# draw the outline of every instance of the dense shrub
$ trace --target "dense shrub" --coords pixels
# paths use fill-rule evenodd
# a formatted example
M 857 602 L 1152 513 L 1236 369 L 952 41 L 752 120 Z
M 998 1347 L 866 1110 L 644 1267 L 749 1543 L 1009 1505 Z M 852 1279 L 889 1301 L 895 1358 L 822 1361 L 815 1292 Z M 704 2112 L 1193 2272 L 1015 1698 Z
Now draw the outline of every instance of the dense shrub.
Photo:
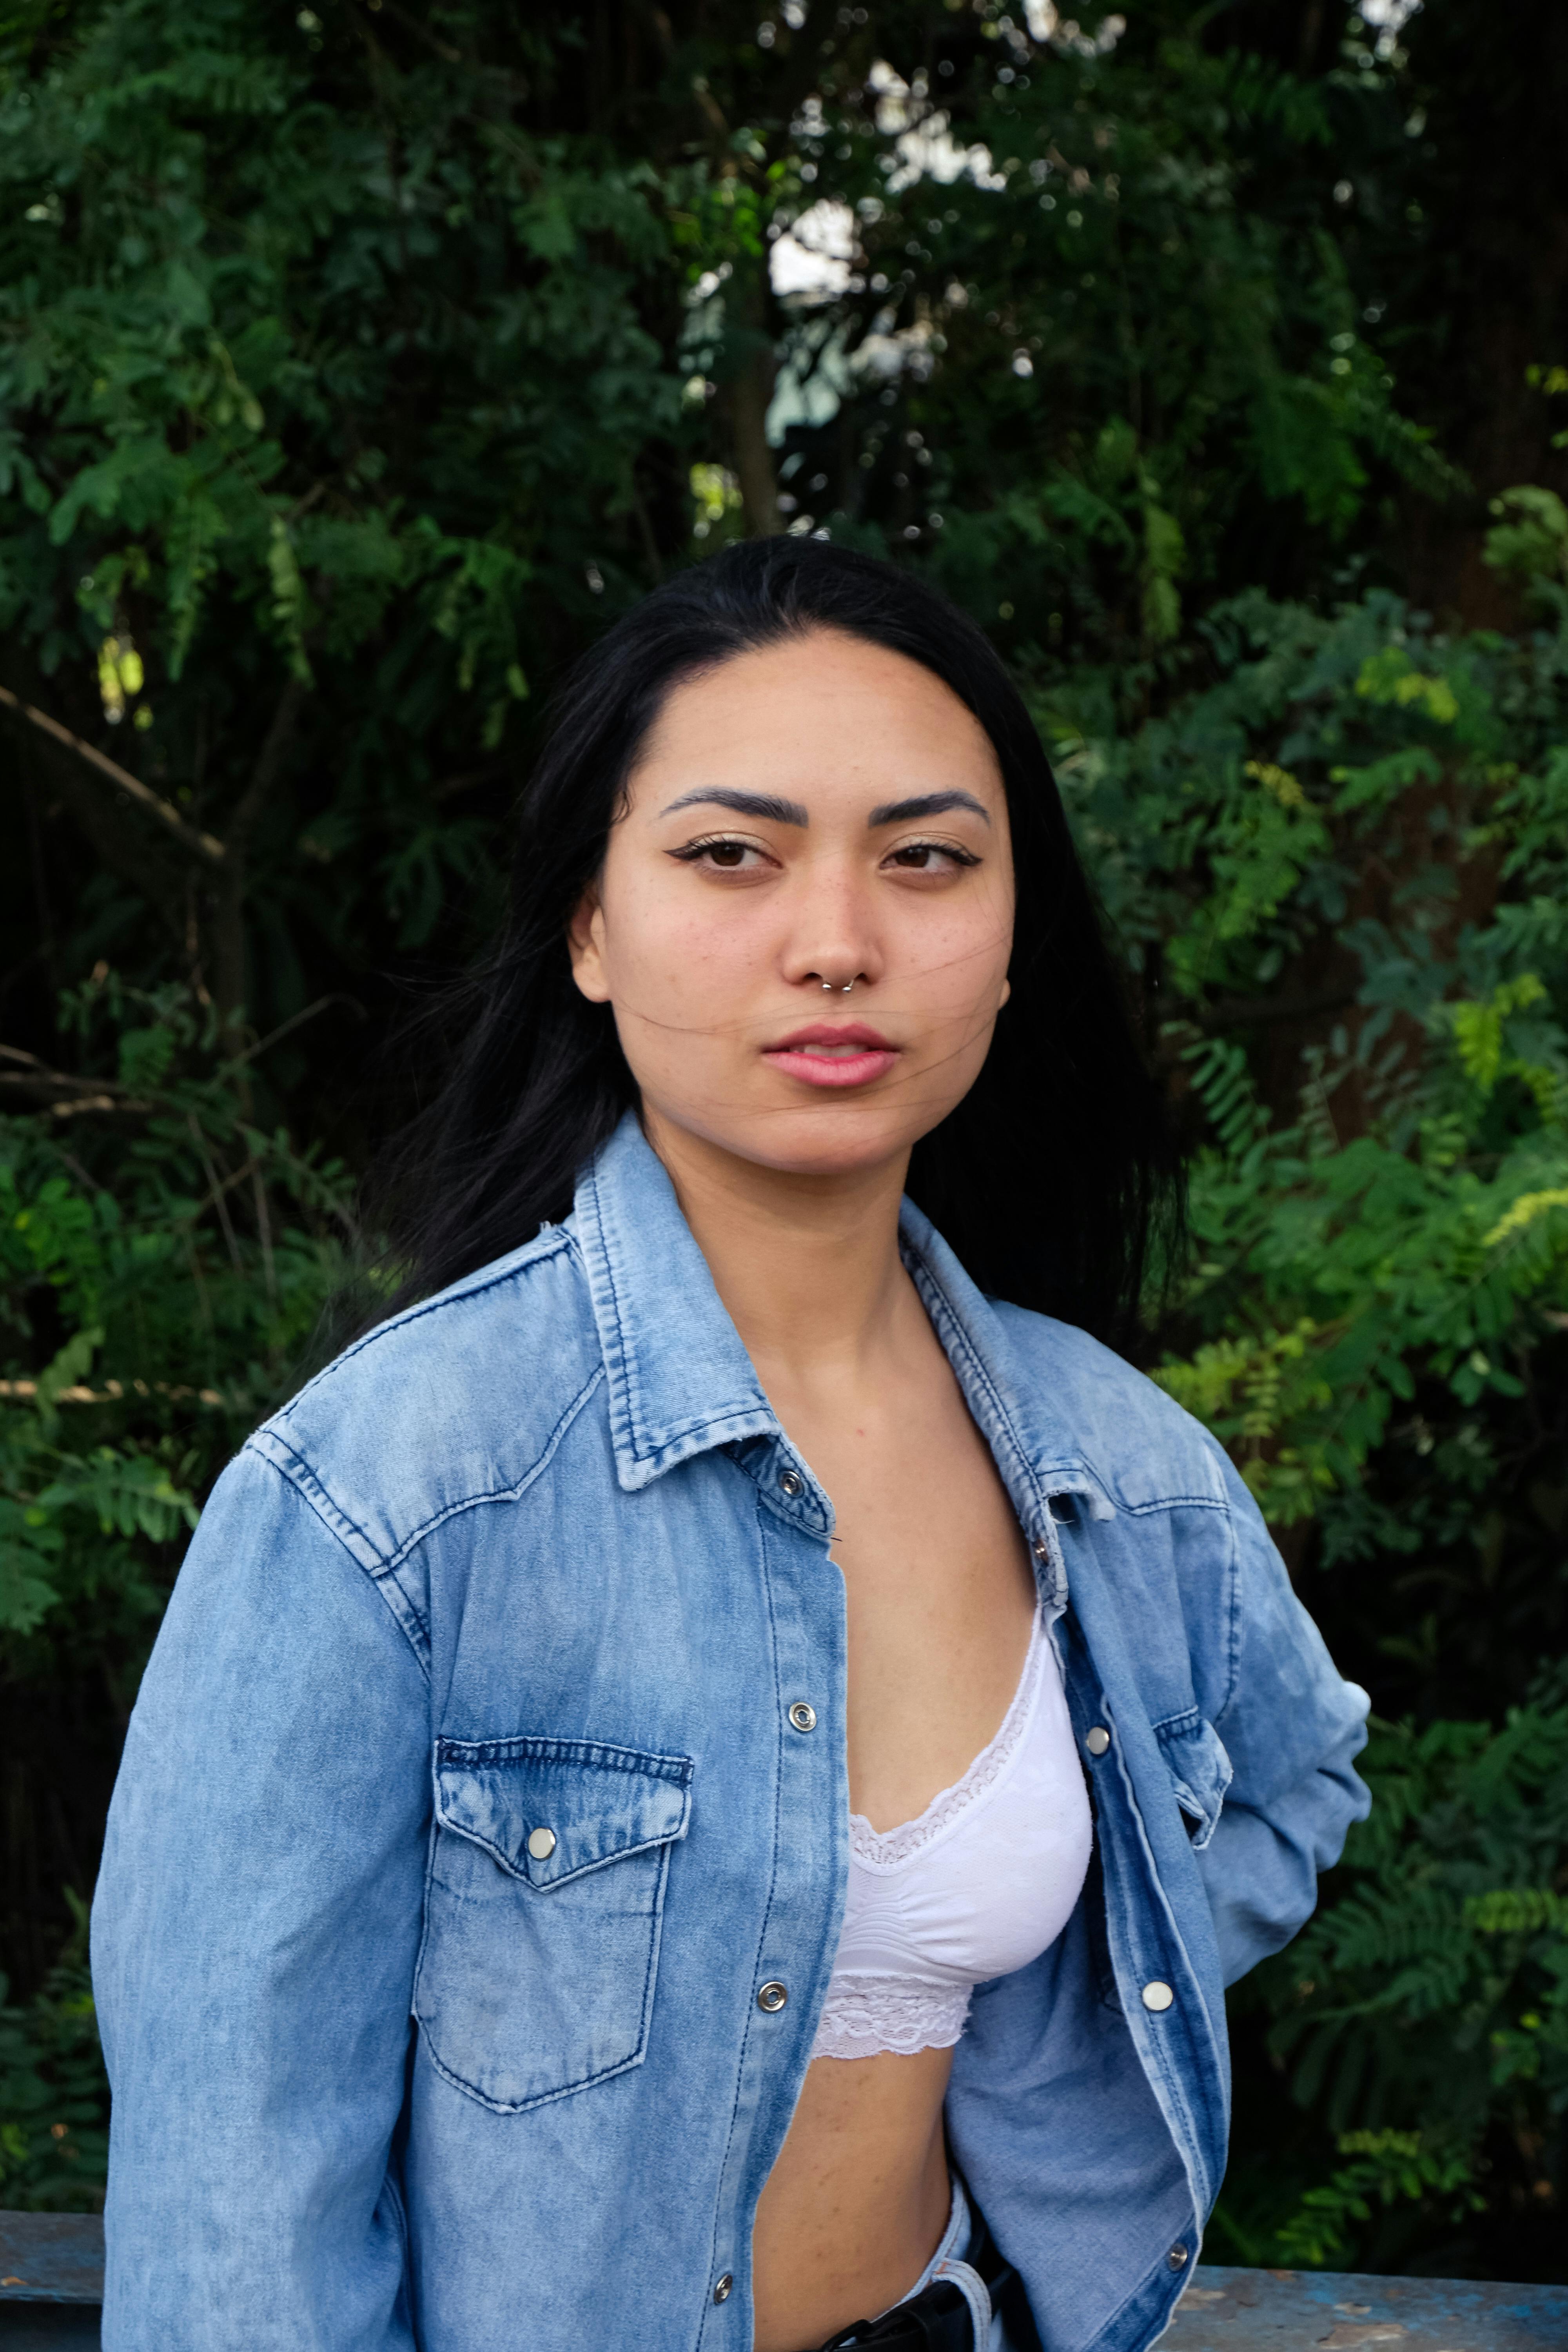
M 0 2007 L 0 2200 L 70 2207 L 100 2193 L 106 2122 L 80 1926 L 121 1735 L 189 1527 L 223 1461 L 325 1343 L 322 1308 L 374 1244 L 355 1227 L 352 1178 L 407 1079 L 375 1076 L 374 1046 L 407 986 L 483 929 L 514 784 L 542 699 L 576 647 L 646 584 L 741 529 L 822 529 L 924 567 L 994 631 L 1030 694 L 1193 1141 L 1195 1252 L 1158 1300 L 1150 1369 L 1231 1446 L 1342 1662 L 1373 1692 L 1375 1804 L 1300 1941 L 1237 1990 L 1237 2157 L 1209 2242 L 1222 2259 L 1545 2275 L 1561 2267 L 1568 1935 L 1568 515 L 1550 488 L 1510 488 L 1489 518 L 1437 430 L 1484 440 L 1454 401 L 1492 398 L 1549 478 L 1563 352 L 1486 393 L 1462 299 L 1452 257 L 1510 209 L 1472 167 L 1471 79 L 1507 69 L 1524 110 L 1537 10 L 1498 44 L 1466 0 L 1421 8 L 1190 11 L 1169 0 L 1091 26 L 910 0 L 858 9 L 692 5 L 253 10 L 236 0 L 27 0 L 0 24 L 0 723 L 16 771 L 0 903 L 19 949 L 0 982 L 0 1738 L 10 2005 Z M 1458 547 L 1468 618 L 1416 601 L 1413 549 Z

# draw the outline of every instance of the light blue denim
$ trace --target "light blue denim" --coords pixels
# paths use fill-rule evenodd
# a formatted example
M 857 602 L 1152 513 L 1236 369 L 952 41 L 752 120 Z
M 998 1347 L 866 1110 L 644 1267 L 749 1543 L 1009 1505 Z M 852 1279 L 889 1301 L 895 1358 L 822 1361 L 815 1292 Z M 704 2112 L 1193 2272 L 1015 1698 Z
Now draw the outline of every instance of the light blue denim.
M 104 2344 L 121 2352 L 744 2352 L 751 2341 L 749 2254 L 754 2210 L 798 2097 L 839 1934 L 847 1865 L 845 1601 L 826 1495 L 782 1433 L 656 1158 L 629 1118 L 583 1180 L 571 1220 L 359 1341 L 256 1434 L 220 1480 L 187 1557 L 131 1724 L 93 1914 L 94 1977 L 114 2095 Z M 1353 1771 L 1367 1701 L 1337 1675 L 1244 1488 L 1217 1444 L 1153 1386 L 1078 1330 L 982 1297 L 921 1213 L 905 1209 L 905 1257 L 1034 1551 L 1095 1806 L 1096 1861 L 1068 1929 L 1037 1963 L 978 1990 L 947 2099 L 950 2146 L 1003 2253 L 1022 2273 L 1047 2352 L 1139 2352 L 1161 2332 L 1189 2274 L 1225 2162 L 1229 2091 L 1223 1986 L 1292 1936 L 1367 1795 Z
M 973 2215 L 961 2180 L 953 2175 L 948 2223 L 930 2262 L 900 2302 L 909 2302 L 939 2277 L 957 2286 L 969 2307 L 975 2352 L 1012 2352 L 1001 2313 L 994 2313 L 984 2280 L 966 2259 L 975 2233 Z

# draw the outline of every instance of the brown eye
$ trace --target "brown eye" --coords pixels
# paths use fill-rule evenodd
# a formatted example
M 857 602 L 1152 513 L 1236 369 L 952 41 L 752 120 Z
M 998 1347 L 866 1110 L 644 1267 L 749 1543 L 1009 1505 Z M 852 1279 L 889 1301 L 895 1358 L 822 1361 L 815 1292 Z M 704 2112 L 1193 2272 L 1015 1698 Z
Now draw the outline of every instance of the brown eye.
M 980 861 L 967 851 L 953 843 L 907 843 L 892 852 L 886 862 L 905 870 L 935 873 L 975 866 Z
M 745 855 L 745 845 L 732 841 L 720 841 L 708 845 L 706 854 L 715 866 L 726 868 L 739 867 Z

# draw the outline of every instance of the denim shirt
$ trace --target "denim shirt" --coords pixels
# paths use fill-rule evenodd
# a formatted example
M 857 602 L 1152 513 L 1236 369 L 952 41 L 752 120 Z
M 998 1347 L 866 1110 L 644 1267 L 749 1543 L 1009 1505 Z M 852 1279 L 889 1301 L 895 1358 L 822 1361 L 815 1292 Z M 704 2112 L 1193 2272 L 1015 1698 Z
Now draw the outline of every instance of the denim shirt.
M 828 1497 L 780 1428 L 658 1160 L 629 1117 L 582 1181 L 571 1220 L 360 1340 L 254 1435 L 217 1485 L 184 1564 L 131 1724 L 92 1918 L 95 1981 L 114 2096 L 104 2340 L 110 2352 L 744 2352 L 752 2341 L 749 2251 L 756 2204 L 796 2105 L 840 1930 L 848 1859 L 846 1607 Z M 905 1205 L 903 1255 L 1032 1549 L 1095 1811 L 1096 1864 L 1068 1930 L 1036 1963 L 978 1990 L 945 2109 L 952 2156 L 1026 2289 L 1046 2352 L 1142 2352 L 1186 2284 L 1225 2162 L 1229 2095 L 1223 1987 L 1298 1929 L 1366 1795 L 1353 1770 L 1367 1701 L 1338 1676 L 1244 1488 L 1213 1438 L 1138 1373 L 1075 1328 L 983 1298 L 921 1213 Z

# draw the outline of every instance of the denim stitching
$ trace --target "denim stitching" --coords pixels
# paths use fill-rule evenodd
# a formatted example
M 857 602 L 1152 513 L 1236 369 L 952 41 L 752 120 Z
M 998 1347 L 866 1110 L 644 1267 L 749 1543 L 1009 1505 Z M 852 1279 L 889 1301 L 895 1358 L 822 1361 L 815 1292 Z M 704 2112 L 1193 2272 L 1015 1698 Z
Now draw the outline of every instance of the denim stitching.
M 416 2021 L 421 2029 L 428 2060 L 446 2082 L 492 2113 L 506 2115 L 524 2114 L 641 2065 L 645 2060 L 650 2016 L 653 1982 L 657 1969 L 671 1848 L 667 1842 L 653 1907 L 649 1965 L 646 1976 L 637 2045 L 627 2056 L 563 2085 L 520 2101 L 501 2101 L 468 2083 L 443 2061 L 436 2048 L 428 2021 L 418 2013 L 419 1971 L 416 1968 L 414 1993 Z M 419 1966 L 422 1969 L 429 1927 L 427 1901 L 425 1935 L 421 1942 Z M 430 1869 L 434 1859 L 433 1837 Z
M 694 1771 L 693 1759 L 648 1751 L 637 1751 L 606 1744 L 546 1736 L 519 1735 L 510 1739 L 475 1742 L 458 1741 L 443 1735 L 437 1740 L 437 1759 L 480 1763 L 510 1762 L 516 1755 L 545 1762 L 585 1763 L 603 1769 L 646 1775 L 670 1781 L 684 1789 L 689 1788 Z
M 1234 1774 L 1234 1769 L 1228 1767 L 1209 1806 L 1182 1770 L 1171 1751 L 1171 1741 L 1194 1730 L 1206 1728 L 1224 1749 L 1217 1732 L 1196 1706 L 1152 1725 L 1180 1808 L 1203 1832 L 1192 1839 L 1194 1853 L 1204 1852 L 1212 1842 Z
M 322 1492 L 321 1500 L 296 1480 L 265 1450 L 256 1444 L 253 1438 L 242 1451 L 251 1452 L 292 1490 L 349 1558 L 358 1573 L 365 1575 L 410 1648 L 426 1684 L 430 1683 L 429 1633 L 423 1616 L 400 1586 L 395 1589 L 418 1624 L 426 1644 L 423 1650 L 385 1591 L 381 1578 L 364 1567 L 321 1506 L 331 1502 Z M 375 1551 L 361 1530 L 355 1529 L 374 1557 Z M 346 1526 L 353 1526 L 345 1515 L 340 1515 Z
M 611 1240 L 600 1206 L 596 1173 L 591 1170 L 578 1196 L 590 1202 L 616 1334 L 616 1365 L 622 1393 L 612 1407 L 612 1435 L 620 1420 L 626 1451 L 636 1465 L 657 1466 L 689 1437 L 696 1436 L 715 1448 L 723 1444 L 732 1428 L 737 1435 L 755 1434 L 758 1412 L 767 1414 L 766 1426 L 777 1431 L 777 1421 L 763 1397 L 729 1406 L 720 1412 L 696 1413 L 656 1433 L 649 1424 L 637 1372 L 636 1350 L 629 1344 Z M 593 1280 L 584 1252 L 584 1271 L 592 1295 Z
M 777 1659 L 776 1624 L 772 1578 L 767 1559 L 767 1525 L 763 1516 L 763 1498 L 759 1488 L 756 1495 L 757 1537 L 767 1616 L 769 1657 L 777 1703 L 773 1710 L 774 1758 L 774 1803 L 773 1841 L 768 1889 L 751 1974 L 753 1983 L 760 1972 L 776 1893 L 780 1837 L 779 1824 L 782 1798 L 782 1693 Z M 750 2047 L 756 2030 L 754 2011 L 749 2003 L 736 2066 L 730 2124 L 717 2177 L 721 2189 L 725 2181 L 735 2144 L 738 2115 Z M 710 2235 L 708 2275 L 710 2279 L 718 2258 L 717 2233 L 719 2216 L 715 2210 Z M 699 2343 L 707 2333 L 711 2315 L 703 2281 L 704 2305 L 699 2328 Z M 733 2262 L 745 2261 L 747 2290 L 750 2294 L 750 2247 L 736 2246 Z
M 1226 1497 L 1208 1495 L 1176 1494 L 1164 1496 L 1148 1501 L 1132 1504 L 1119 1500 L 1117 1507 L 1130 1517 L 1139 1517 L 1179 1507 L 1205 1509 L 1228 1514 L 1229 1507 Z
M 364 1334 L 303 1385 L 271 1419 L 273 1423 L 287 1419 L 300 1402 L 345 1363 L 391 1332 L 404 1328 L 426 1315 L 485 1293 L 541 1264 L 562 1249 L 565 1238 L 562 1227 L 545 1227 L 517 1252 L 510 1254 L 501 1270 L 481 1269 L 464 1283 L 451 1286 L 431 1299 L 418 1303 Z
M 350 1549 L 342 1531 L 347 1529 L 378 1565 L 374 1570 L 356 1559 L 356 1565 L 374 1579 L 384 1571 L 384 1560 L 364 1529 L 337 1503 L 308 1461 L 275 1430 L 265 1425 L 247 1439 L 242 1451 L 254 1453 L 286 1480 L 346 1548 Z M 289 1467 L 275 1458 L 273 1449 L 288 1457 Z
M 563 1410 L 539 1456 L 521 1479 L 510 1486 L 479 1491 L 448 1503 L 409 1534 L 385 1561 L 385 1572 L 396 1570 L 423 1539 L 450 1518 L 468 1509 L 500 1501 L 518 1501 L 549 1465 L 565 1434 L 605 1374 L 602 1363 L 592 1371 L 584 1386 Z
M 658 1836 L 646 1837 L 638 1844 L 616 1847 L 614 1851 L 542 1883 L 530 1878 L 525 1871 L 518 1869 L 494 1843 L 440 1811 L 437 1817 L 441 1826 L 492 1857 L 508 1875 L 542 1899 L 556 1888 L 645 1853 L 682 1842 L 689 1827 L 689 1807 L 684 1806 L 679 1825 Z
M 1164 1735 L 1178 1736 L 1190 1728 L 1195 1728 L 1204 1719 L 1201 1709 L 1195 1706 L 1178 1711 L 1150 1725 L 1157 1738 Z
M 620 1376 L 623 1395 L 617 1398 L 615 1382 L 611 1381 L 613 1441 L 619 1407 L 624 1414 L 626 1449 L 637 1463 L 646 1458 L 638 1450 L 637 1433 L 642 1420 L 635 1357 L 627 1346 L 625 1321 L 609 1239 L 600 1204 L 595 1165 L 591 1167 L 584 1177 L 577 1197 L 589 1207 L 599 1244 L 597 1255 L 604 1272 L 616 1333 L 616 1369 Z M 594 1282 L 584 1249 L 584 1271 L 588 1281 L 592 1306 Z
M 1039 1493 L 1049 1473 L 1037 1472 L 1021 1447 L 1001 1394 L 977 1354 L 932 1268 L 909 1233 L 901 1233 L 900 1246 L 934 1322 L 940 1314 L 951 1331 L 957 1349 L 961 1349 L 1005 1428 L 1014 1454 L 1023 1465 L 1027 1482 Z M 1111 1483 L 1080 1454 L 1060 1467 L 1079 1466 L 1109 1497 L 1114 1493 L 1118 1508 L 1133 1517 L 1178 1506 L 1229 1511 L 1225 1494 L 1177 1494 L 1138 1504 L 1124 1503 Z
M 518 1481 L 497 1488 L 480 1490 L 454 1499 L 415 1528 L 389 1555 L 382 1555 L 366 1532 L 327 1489 L 312 1464 L 274 1427 L 266 1425 L 247 1441 L 247 1449 L 269 1461 L 271 1446 L 286 1454 L 294 1468 L 285 1472 L 279 1463 L 272 1463 L 331 1525 L 334 1519 L 353 1531 L 379 1567 L 365 1570 L 376 1580 L 395 1571 L 426 1537 L 453 1516 L 484 1504 L 502 1500 L 518 1501 L 548 1465 L 570 1425 L 605 1375 L 603 1364 L 595 1368 L 584 1385 L 563 1410 L 538 1457 Z M 424 1626 L 424 1613 L 409 1600 Z
M 1169 2277 L 1166 2254 L 1157 2255 L 1148 2272 L 1097 2328 L 1095 2341 L 1104 2341 L 1125 2313 L 1152 2290 L 1167 2288 L 1174 2298 L 1184 2293 L 1195 2268 L 1198 2248 L 1194 2251 L 1179 2285 Z M 1141 2340 L 1152 2344 L 1169 2323 L 1168 2312 L 1161 2327 L 1143 2334 Z M 1150 2297 L 1155 2308 L 1159 2308 L 1160 2295 L 1156 2292 Z M 1201 2222 L 1196 2227 L 1201 2244 Z
M 916 1285 L 950 1357 L 959 1355 L 969 1368 L 974 1385 L 987 1402 L 1003 1438 L 1020 1488 L 1034 1495 L 1037 1509 L 1048 1513 L 1048 1488 L 1022 1447 L 1010 1415 L 992 1379 L 926 1260 L 907 1236 L 900 1236 Z M 982 1431 L 991 1444 L 991 1432 Z
M 1241 1569 L 1240 1531 L 1234 1513 L 1227 1505 L 1228 1556 L 1226 1573 L 1229 1603 L 1228 1650 L 1228 1685 L 1218 1716 L 1222 1718 L 1237 1698 L 1240 1670 L 1241 1632 Z
M 1157 2030 L 1146 2015 L 1133 2035 L 1142 2063 L 1145 2046 L 1152 2054 L 1159 2077 L 1184 2126 L 1184 2134 L 1172 2132 L 1194 2195 L 1194 2211 L 1199 2202 L 1194 2175 L 1205 2138 L 1168 2043 L 1172 2036 L 1169 2026 Z M 1212 2044 L 1216 2038 L 1196 1973 L 1190 1967 L 1153 1855 L 1121 1745 L 1115 1750 L 1120 1780 L 1142 1856 L 1145 1882 L 1158 1895 L 1165 1948 L 1182 1958 L 1189 1993 L 1196 1998 Z M 1118 1915 L 1125 1945 L 1137 1939 L 1129 1930 L 1136 1926 L 1131 1887 L 1118 1885 Z M 1201 2083 L 1204 2071 L 1194 2026 L 1189 2025 L 1180 2000 L 1174 2012 L 1176 2032 L 1185 2034 L 1194 2061 L 1194 2074 Z M 1112 1874 L 1102 1875 L 1109 1906 Z
M 689 1826 L 692 1760 L 616 1748 L 597 1748 L 595 1743 L 557 1740 L 459 1743 L 441 1738 L 436 1743 L 436 1817 L 441 1825 L 490 1855 L 513 1878 L 542 1895 L 621 1860 L 685 1839 Z M 495 1843 L 456 1820 L 443 1809 L 440 1776 L 443 1762 L 510 1763 L 514 1758 L 495 1751 L 519 1748 L 526 1759 L 550 1763 L 587 1764 L 594 1769 L 657 1780 L 679 1791 L 681 1801 L 679 1823 L 657 1836 L 645 1837 L 637 1844 L 619 1846 L 590 1862 L 539 1883 L 515 1865 Z M 454 1755 L 454 1750 L 466 1750 L 466 1756 Z

